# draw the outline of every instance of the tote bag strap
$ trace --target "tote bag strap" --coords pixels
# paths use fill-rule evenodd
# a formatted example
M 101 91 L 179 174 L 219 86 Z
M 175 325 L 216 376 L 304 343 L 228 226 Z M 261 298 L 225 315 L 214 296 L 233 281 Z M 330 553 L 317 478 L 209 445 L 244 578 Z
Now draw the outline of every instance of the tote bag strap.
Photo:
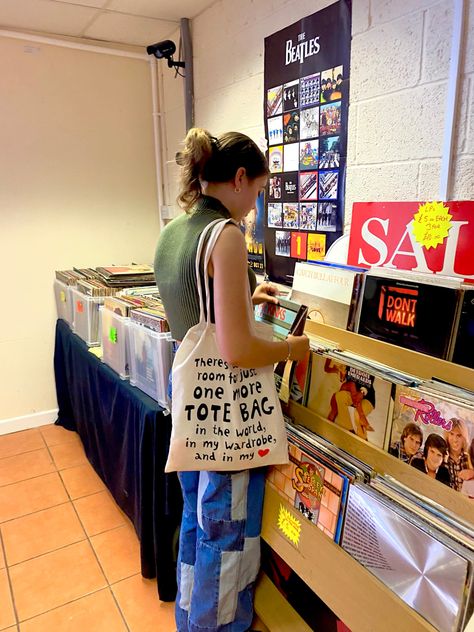
M 209 278 L 207 270 L 211 255 L 219 236 L 227 223 L 233 222 L 233 219 L 218 219 L 208 224 L 202 232 L 199 240 L 196 255 L 195 270 L 196 274 L 200 311 L 200 323 L 210 324 L 211 315 L 210 314 L 210 303 Z M 200 275 L 200 262 L 203 255 L 204 277 L 204 295 L 206 299 L 206 313 L 204 310 L 204 300 Z M 211 233 L 205 247 L 204 243 L 209 232 Z

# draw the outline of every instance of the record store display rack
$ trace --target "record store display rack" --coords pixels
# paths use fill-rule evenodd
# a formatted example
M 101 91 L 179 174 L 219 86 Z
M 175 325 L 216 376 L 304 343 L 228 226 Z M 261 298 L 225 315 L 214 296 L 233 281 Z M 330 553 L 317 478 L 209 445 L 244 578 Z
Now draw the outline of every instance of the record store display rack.
M 284 507 L 300 526 L 299 537 L 292 540 L 281 528 L 282 497 L 267 481 L 262 530 L 262 537 L 271 547 L 348 627 L 353 632 L 436 632 L 436 628 L 407 604 L 331 539 L 288 503 Z M 390 476 L 417 493 L 431 499 L 465 522 L 474 524 L 474 503 L 468 497 L 444 485 L 402 462 L 382 449 L 350 433 L 305 407 L 290 401 L 288 414 L 298 424 L 304 426 L 370 466 L 376 473 Z M 426 379 L 437 378 L 472 391 L 474 383 L 474 370 L 344 330 L 307 320 L 306 330 L 309 335 L 337 343 L 340 348 Z M 310 628 L 289 604 L 266 575 L 262 574 L 256 590 L 255 607 L 258 616 L 271 632 L 309 632 Z M 471 631 L 472 620 L 465 629 Z
M 473 593 L 471 554 L 465 591 L 458 589 L 467 572 L 460 562 L 448 579 L 443 573 L 453 560 L 442 543 L 435 515 L 429 514 L 426 540 L 401 528 L 389 534 L 394 507 L 377 504 L 377 482 L 383 486 L 389 476 L 408 490 L 407 510 L 413 493 L 434 501 L 457 521 L 467 524 L 468 537 L 472 543 L 474 519 L 474 479 L 469 480 L 469 495 L 449 488 L 387 452 L 409 420 L 405 415 L 395 416 L 396 402 L 403 397 L 417 403 L 411 379 L 416 376 L 422 394 L 433 377 L 468 391 L 472 439 L 474 369 L 333 326 L 307 320 L 305 328 L 313 347 L 309 362 L 296 366 L 293 380 L 284 368 L 279 389 L 280 399 L 284 390 L 290 399 L 286 412 L 294 423 L 287 425 L 291 464 L 268 469 L 262 531 L 264 553 L 272 549 L 300 587 L 282 595 L 273 581 L 282 587 L 263 555 L 261 573 L 256 590 L 255 611 L 270 632 L 309 632 L 313 629 L 331 630 L 321 619 L 325 605 L 331 617 L 331 623 L 351 632 L 461 632 L 474 632 L 474 619 L 467 625 L 470 612 L 466 605 Z M 90 347 L 102 343 L 103 361 L 166 408 L 167 404 L 167 378 L 171 364 L 170 341 L 164 313 L 154 286 L 143 287 L 142 282 L 149 269 L 138 271 L 133 267 L 135 287 L 117 287 L 97 277 L 97 270 L 57 271 L 54 291 L 59 314 Z M 390 581 L 367 562 L 384 560 L 384 547 L 391 545 L 394 557 L 408 561 L 409 572 L 398 575 L 396 562 L 390 569 Z M 270 309 L 258 311 L 256 317 L 273 326 L 275 336 L 287 337 L 289 324 Z M 370 536 L 365 527 L 383 529 L 382 554 L 372 553 Z M 287 318 L 298 323 L 301 306 L 281 298 Z M 364 512 L 364 503 L 381 517 L 372 524 L 358 519 L 359 508 Z M 354 432 L 345 429 L 338 403 L 355 397 L 347 409 L 347 422 L 353 424 Z M 370 373 L 377 374 L 376 364 L 384 365 L 384 370 L 367 383 L 361 362 Z M 331 460 L 336 452 L 354 467 L 338 466 Z M 431 584 L 421 599 L 416 581 L 422 576 L 422 584 Z M 346 325 L 352 302 L 348 295 L 342 315 Z M 298 468 L 307 485 L 295 492 Z M 131 269 L 101 268 L 120 277 Z M 310 626 L 293 607 L 298 608 L 306 598 L 304 615 Z M 405 387 L 398 379 L 406 372 L 411 384 Z M 416 594 L 416 605 L 408 605 L 407 593 Z M 339 365 L 346 377 L 336 377 L 334 368 Z M 358 380 L 362 385 L 355 395 L 351 389 Z M 432 432 L 424 420 L 422 435 Z M 333 455 L 324 457 L 324 441 Z M 409 552 L 416 549 L 420 553 L 414 561 Z M 432 583 L 430 573 L 442 566 Z M 369 406 L 370 389 L 374 390 L 373 406 Z M 363 403 L 357 397 L 366 386 Z M 327 395 L 333 393 L 330 411 Z M 430 560 L 425 560 L 424 551 L 430 551 Z M 307 589 L 304 599 L 298 592 Z M 333 400 L 338 404 L 336 417 Z M 425 566 L 434 557 L 434 565 Z

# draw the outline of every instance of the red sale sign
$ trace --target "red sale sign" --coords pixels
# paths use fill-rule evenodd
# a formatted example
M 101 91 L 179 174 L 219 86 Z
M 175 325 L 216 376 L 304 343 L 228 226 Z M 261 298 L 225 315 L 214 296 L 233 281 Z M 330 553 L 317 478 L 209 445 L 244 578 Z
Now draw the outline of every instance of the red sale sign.
M 348 259 L 348 265 L 402 269 L 458 277 L 466 279 L 474 279 L 474 201 L 452 201 L 448 202 L 387 202 L 353 203 Z

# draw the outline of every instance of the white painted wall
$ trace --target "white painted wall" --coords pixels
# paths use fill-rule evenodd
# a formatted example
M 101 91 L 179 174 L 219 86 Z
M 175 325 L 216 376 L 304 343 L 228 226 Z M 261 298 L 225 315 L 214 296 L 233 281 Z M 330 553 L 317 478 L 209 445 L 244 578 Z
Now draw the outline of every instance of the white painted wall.
M 175 214 L 179 212 L 176 201 L 179 190 L 179 169 L 175 161 L 175 156 L 186 133 L 184 90 L 184 79 L 177 75 L 174 69 L 169 69 L 165 60 L 159 60 L 158 65 L 160 80 L 161 107 L 163 118 L 163 135 L 162 152 L 164 172 L 165 192 L 165 204 L 171 207 L 171 213 Z M 178 28 L 169 38 L 178 45 L 180 38 L 180 32 Z
M 452 27 L 452 0 L 353 0 L 351 77 L 346 205 L 346 225 L 349 220 L 353 201 L 434 199 L 438 196 Z M 214 135 L 233 128 L 248 134 L 257 141 L 263 136 L 263 38 L 332 3 L 324 0 L 226 0 L 219 0 L 192 22 L 195 72 L 196 124 L 208 128 Z M 474 0 L 467 1 L 460 104 L 455 135 L 453 170 L 454 183 L 450 199 L 474 199 Z M 166 125 L 178 130 L 174 116 L 170 109 Z M 169 147 L 174 146 L 171 130 L 168 136 Z M 174 141 L 175 147 L 182 137 L 176 136 Z
M 159 229 L 156 193 L 152 114 L 151 77 L 148 61 L 118 57 L 0 37 L 0 257 L 2 262 L 0 324 L 0 428 L 13 429 L 5 420 L 22 417 L 23 428 L 29 416 L 45 412 L 56 408 L 53 368 L 54 329 L 56 317 L 53 290 L 54 270 L 135 261 L 152 261 Z

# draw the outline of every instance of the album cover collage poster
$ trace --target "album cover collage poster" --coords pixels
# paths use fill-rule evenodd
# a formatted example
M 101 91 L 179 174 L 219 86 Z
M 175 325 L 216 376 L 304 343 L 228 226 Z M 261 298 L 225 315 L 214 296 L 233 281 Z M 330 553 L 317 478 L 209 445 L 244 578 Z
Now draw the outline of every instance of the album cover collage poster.
M 291 285 L 296 260 L 315 261 L 323 259 L 328 248 L 342 233 L 347 136 L 350 48 L 350 5 L 346 0 L 342 0 L 265 39 L 264 112 L 270 174 L 265 203 L 265 222 L 264 231 L 266 271 L 270 279 Z

